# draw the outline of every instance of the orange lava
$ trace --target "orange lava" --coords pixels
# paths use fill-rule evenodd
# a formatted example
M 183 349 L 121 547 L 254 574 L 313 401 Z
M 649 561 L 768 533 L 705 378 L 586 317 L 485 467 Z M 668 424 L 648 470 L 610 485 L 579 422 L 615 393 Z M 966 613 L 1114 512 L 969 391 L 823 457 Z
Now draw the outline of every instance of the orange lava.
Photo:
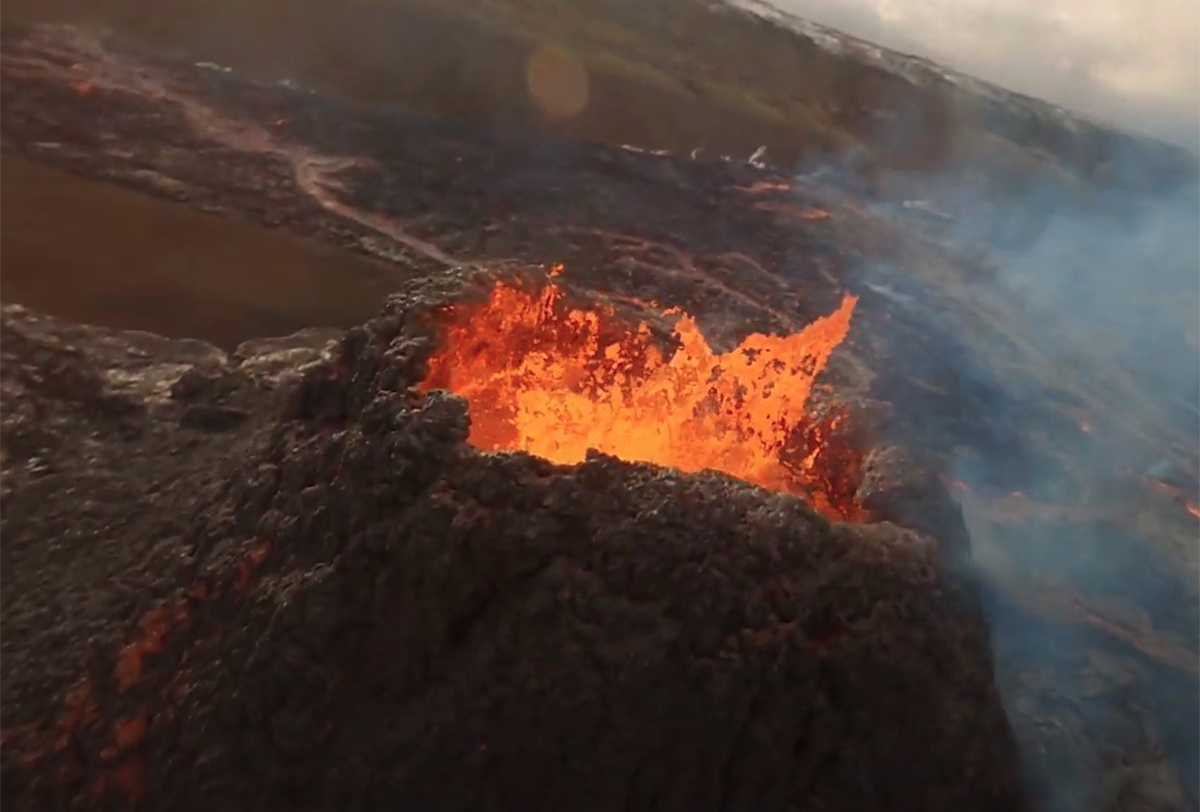
M 141 675 L 144 660 L 147 655 L 161 653 L 164 649 L 164 641 L 169 628 L 170 617 L 164 604 L 152 608 L 140 619 L 139 626 L 142 633 L 140 637 L 122 648 L 118 655 L 115 673 L 120 691 L 125 692 L 137 682 Z
M 1200 520 L 1200 506 L 1188 499 L 1181 487 L 1151 476 L 1148 481 L 1154 489 L 1167 496 L 1180 505 L 1195 519 Z
M 757 181 L 750 186 L 737 186 L 738 189 L 750 194 L 757 194 L 765 192 L 778 191 L 789 191 L 791 188 L 790 184 L 780 181 Z
M 145 660 L 150 655 L 156 655 L 164 652 L 166 638 L 173 629 L 186 630 L 191 624 L 186 599 L 180 599 L 169 604 L 161 603 L 148 610 L 139 621 L 140 636 L 120 649 L 118 653 L 114 674 L 117 680 L 119 690 L 124 693 L 134 686 L 140 678 Z
M 848 332 L 856 298 L 846 295 L 837 311 L 786 337 L 751 335 L 733 351 L 718 355 L 709 347 L 692 317 L 682 314 L 674 325 L 679 348 L 668 357 L 658 349 L 647 324 L 632 330 L 620 326 L 610 314 L 568 307 L 560 289 L 551 284 L 538 295 L 499 285 L 484 305 L 460 308 L 449 321 L 441 350 L 432 359 L 426 388 L 446 388 L 468 399 L 472 420 L 470 443 L 483 450 L 521 450 L 564 464 L 581 462 L 590 448 L 628 460 L 649 462 L 688 471 L 713 468 L 774 490 L 805 494 L 805 472 L 813 468 L 816 452 L 785 466 L 779 455 L 804 420 L 806 404 L 816 379 Z
M 273 548 L 273 543 L 269 540 L 260 543 L 250 550 L 238 565 L 234 586 L 235 593 L 243 597 L 249 590 L 255 572 L 268 558 Z
M 144 712 L 134 717 L 118 720 L 114 729 L 114 742 L 119 749 L 128 749 L 138 744 L 145 738 L 148 726 L 148 721 Z

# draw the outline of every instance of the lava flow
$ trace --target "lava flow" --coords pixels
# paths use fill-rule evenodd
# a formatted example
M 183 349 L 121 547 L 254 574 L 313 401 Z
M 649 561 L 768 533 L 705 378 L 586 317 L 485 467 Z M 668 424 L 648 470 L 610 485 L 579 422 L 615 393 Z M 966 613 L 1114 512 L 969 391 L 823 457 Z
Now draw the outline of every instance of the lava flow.
M 484 304 L 462 308 L 449 320 L 441 350 L 432 359 L 426 387 L 448 389 L 468 399 L 472 417 L 470 443 L 483 450 L 521 450 L 564 464 L 581 462 L 590 448 L 631 461 L 649 462 L 688 471 L 715 469 L 774 490 L 812 495 L 819 448 L 785 465 L 780 454 L 805 424 L 805 409 L 814 381 L 847 334 L 857 298 L 846 295 L 837 311 L 788 336 L 751 335 L 730 353 L 718 354 L 709 347 L 691 316 L 680 315 L 674 326 L 679 348 L 667 358 L 644 323 L 631 331 L 610 314 L 566 306 L 561 288 L 551 285 L 534 294 L 499 284 Z M 816 500 L 822 510 L 846 518 L 845 510 L 829 510 L 828 500 Z

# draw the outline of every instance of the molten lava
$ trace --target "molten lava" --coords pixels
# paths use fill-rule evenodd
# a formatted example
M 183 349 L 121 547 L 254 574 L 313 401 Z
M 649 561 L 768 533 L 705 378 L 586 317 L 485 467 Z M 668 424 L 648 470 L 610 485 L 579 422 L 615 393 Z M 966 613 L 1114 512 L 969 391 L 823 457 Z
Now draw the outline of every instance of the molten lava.
M 857 298 L 847 295 L 838 310 L 790 336 L 751 335 L 730 353 L 718 354 L 709 347 L 691 316 L 680 315 L 674 326 L 679 348 L 667 357 L 645 323 L 630 331 L 609 314 L 566 306 L 561 289 L 551 285 L 535 295 L 500 284 L 483 305 L 460 308 L 449 320 L 442 348 L 432 360 L 426 387 L 448 389 L 468 399 L 472 417 L 470 443 L 483 450 L 523 450 L 562 464 L 578 463 L 590 448 L 631 461 L 649 462 L 689 471 L 716 469 L 771 489 L 803 494 L 812 490 L 804 480 L 819 466 L 817 450 L 785 465 L 779 454 L 805 424 L 805 408 L 815 380 L 847 333 Z

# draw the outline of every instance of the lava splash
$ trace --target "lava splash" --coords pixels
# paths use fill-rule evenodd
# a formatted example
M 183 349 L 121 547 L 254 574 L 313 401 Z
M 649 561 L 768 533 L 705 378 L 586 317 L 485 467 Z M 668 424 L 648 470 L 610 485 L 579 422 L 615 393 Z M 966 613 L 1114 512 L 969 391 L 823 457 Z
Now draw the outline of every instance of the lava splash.
M 713 468 L 773 490 L 807 494 L 805 473 L 814 466 L 816 450 L 796 460 L 782 453 L 805 420 L 806 405 L 816 379 L 847 334 L 857 297 L 846 295 L 837 311 L 788 336 L 751 335 L 730 353 L 714 353 L 691 316 L 673 311 L 677 350 L 666 355 L 645 322 L 631 330 L 609 312 L 568 307 L 561 288 L 550 284 L 536 294 L 499 284 L 482 305 L 458 306 L 446 324 L 443 344 L 431 360 L 426 387 L 448 389 L 467 399 L 472 415 L 470 443 L 481 450 L 522 450 L 562 464 L 580 463 L 590 448 L 628 460 L 650 462 L 688 472 Z

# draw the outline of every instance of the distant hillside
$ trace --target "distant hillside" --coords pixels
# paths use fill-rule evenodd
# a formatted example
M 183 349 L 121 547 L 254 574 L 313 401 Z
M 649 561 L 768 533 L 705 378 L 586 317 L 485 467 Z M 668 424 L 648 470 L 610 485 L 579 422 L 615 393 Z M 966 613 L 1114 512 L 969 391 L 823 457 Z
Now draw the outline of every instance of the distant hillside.
M 712 4 L 717 13 L 748 13 L 786 29 L 846 63 L 874 67 L 891 75 L 896 82 L 909 85 L 927 93 L 933 105 L 946 104 L 952 109 L 954 123 L 960 132 L 1001 139 L 1013 148 L 1036 154 L 1041 151 L 1073 171 L 1096 180 L 1143 187 L 1169 185 L 1194 179 L 1200 168 L 1197 156 L 1182 148 L 1142 135 L 1122 131 L 1049 102 L 1008 90 L 925 59 L 896 52 L 780 10 L 760 0 L 734 0 Z
M 767 160 L 787 167 L 837 158 L 868 177 L 891 171 L 969 172 L 1023 193 L 1033 187 L 1091 194 L 1097 185 L 1123 190 L 1164 188 L 1193 180 L 1200 169 L 1195 156 L 1179 148 L 1096 124 L 1062 109 L 787 15 L 755 0 L 656 0 L 295 0 L 10 0 L 5 7 L 5 24 L 30 21 L 98 21 L 188 54 L 273 78 L 286 78 L 372 103 L 393 103 L 467 119 L 542 129 L 565 135 L 681 152 L 746 157 L 765 145 Z M 582 82 L 583 97 L 563 115 L 535 102 L 529 88 L 530 58 L 534 52 L 550 55 L 550 81 Z

